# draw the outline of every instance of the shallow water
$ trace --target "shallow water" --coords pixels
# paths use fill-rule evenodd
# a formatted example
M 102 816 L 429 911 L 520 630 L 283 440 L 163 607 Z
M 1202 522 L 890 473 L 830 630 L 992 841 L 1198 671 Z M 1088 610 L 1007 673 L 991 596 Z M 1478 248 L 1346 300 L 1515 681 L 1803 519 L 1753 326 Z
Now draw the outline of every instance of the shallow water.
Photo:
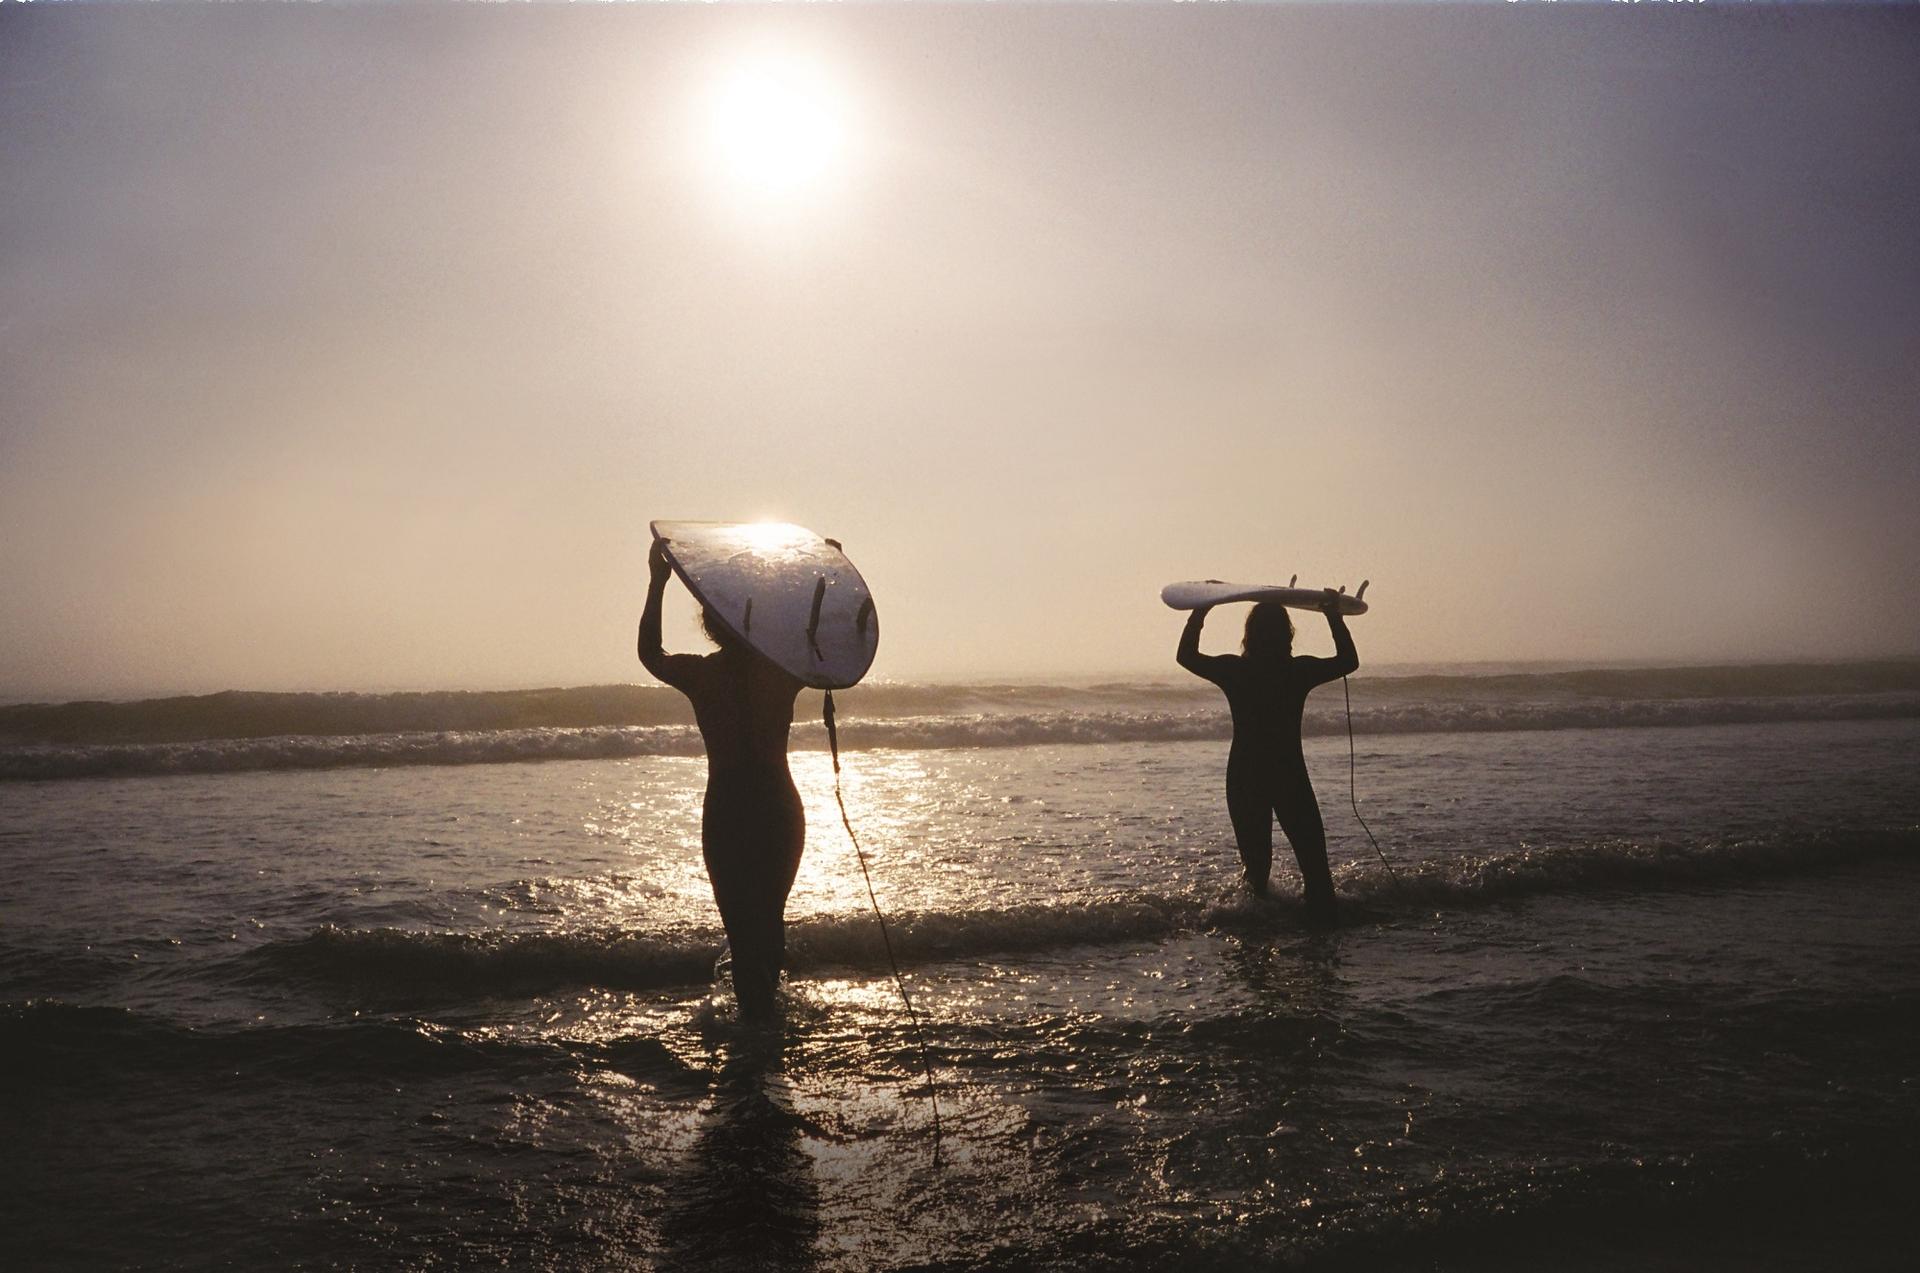
M 13 1250 L 27 1266 L 780 1267 L 1484 1267 L 1497 1262 L 1730 1268 L 1827 1256 L 1890 1269 L 1903 1227 L 1890 1196 L 1920 1125 L 1920 857 L 1920 720 L 1894 719 L 1360 736 L 1359 804 L 1394 869 L 1383 868 L 1347 804 L 1345 737 L 1308 741 L 1348 918 L 1335 933 L 1307 934 L 1290 899 L 1258 904 L 1236 892 L 1217 740 L 876 750 L 849 755 L 845 796 L 888 914 L 938 1085 L 939 1155 L 918 1042 L 893 988 L 822 754 L 796 753 L 810 842 L 793 901 L 787 1026 L 771 1035 L 739 1028 L 713 966 L 721 941 L 698 857 L 699 761 L 681 756 L 6 783 L 0 832 L 0 1051 L 10 1072 L 0 1183 Z

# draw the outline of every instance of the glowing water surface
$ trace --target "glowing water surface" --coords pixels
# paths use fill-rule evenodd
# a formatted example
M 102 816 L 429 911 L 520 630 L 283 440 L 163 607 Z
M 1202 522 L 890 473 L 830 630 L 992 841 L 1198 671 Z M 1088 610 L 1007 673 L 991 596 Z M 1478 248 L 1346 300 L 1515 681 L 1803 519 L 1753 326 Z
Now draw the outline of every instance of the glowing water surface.
M 253 1263 L 580 1267 L 1244 1267 L 1274 1261 L 1431 1268 L 1437 1248 L 1473 1267 L 1513 1250 L 1564 1263 L 1548 1232 L 1627 1260 L 1620 1216 L 1705 1267 L 1732 1267 L 1802 1239 L 1778 1199 L 1824 1196 L 1870 1239 L 1882 1180 L 1905 1178 L 1920 1038 L 1915 721 L 1363 738 L 1360 798 L 1399 876 L 1390 880 L 1343 806 L 1344 739 L 1308 742 L 1351 922 L 1326 936 L 1301 932 L 1292 903 L 1251 904 L 1234 891 L 1216 742 L 858 753 L 845 791 L 925 1022 L 946 1135 L 936 1164 L 918 1046 L 891 986 L 821 753 L 795 754 L 810 843 L 793 899 L 789 1022 L 776 1036 L 740 1030 L 712 968 L 721 944 L 698 855 L 701 761 L 681 758 L 13 784 L 0 849 L 21 865 L 0 886 L 0 1032 L 14 1086 L 0 1186 L 16 1248 L 36 1268 L 198 1261 L 208 1249 Z M 1758 1238 L 1734 1240 L 1700 1218 L 1725 1212 Z

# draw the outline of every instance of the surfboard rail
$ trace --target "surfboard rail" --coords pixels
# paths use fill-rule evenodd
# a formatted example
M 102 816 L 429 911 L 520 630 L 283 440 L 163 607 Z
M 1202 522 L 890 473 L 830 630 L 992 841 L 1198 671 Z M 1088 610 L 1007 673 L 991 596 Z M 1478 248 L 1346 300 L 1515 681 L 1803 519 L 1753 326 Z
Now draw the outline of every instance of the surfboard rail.
M 1298 588 L 1296 574 L 1287 586 L 1233 583 L 1216 580 L 1182 581 L 1166 585 L 1161 592 L 1162 602 L 1177 611 L 1239 602 L 1261 602 L 1276 603 L 1297 609 L 1319 611 L 1325 606 L 1326 594 L 1324 589 Z M 1340 613 L 1344 616 L 1367 614 L 1369 607 L 1363 598 L 1370 581 L 1364 581 L 1353 595 L 1346 594 L 1344 585 L 1335 590 Z

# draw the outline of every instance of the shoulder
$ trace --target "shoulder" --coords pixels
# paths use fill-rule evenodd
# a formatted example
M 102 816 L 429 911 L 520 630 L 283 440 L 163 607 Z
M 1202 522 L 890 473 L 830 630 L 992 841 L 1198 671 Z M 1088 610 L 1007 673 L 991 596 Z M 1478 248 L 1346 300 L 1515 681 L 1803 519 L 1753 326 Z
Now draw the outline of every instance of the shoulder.
M 664 657 L 662 667 L 659 672 L 660 679 L 688 694 L 703 692 L 715 679 L 714 655 L 672 654 Z
M 766 657 L 755 653 L 741 670 L 748 677 L 756 692 L 772 697 L 783 696 L 789 700 L 795 699 L 806 686 L 802 681 Z
M 1319 656 L 1299 655 L 1292 659 L 1291 673 L 1294 679 L 1305 682 L 1310 686 L 1321 684 L 1338 678 L 1343 674 L 1338 660 Z
M 1238 680 L 1244 676 L 1247 664 L 1243 656 L 1236 654 L 1224 654 L 1211 656 L 1200 656 L 1201 674 L 1215 681 Z

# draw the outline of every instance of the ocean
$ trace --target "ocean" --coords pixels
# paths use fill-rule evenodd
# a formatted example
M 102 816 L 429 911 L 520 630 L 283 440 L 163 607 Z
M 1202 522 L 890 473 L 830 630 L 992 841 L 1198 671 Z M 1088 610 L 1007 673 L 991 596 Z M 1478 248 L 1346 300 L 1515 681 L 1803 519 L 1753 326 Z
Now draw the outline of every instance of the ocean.
M 1228 720 L 1216 691 L 1195 681 L 863 687 L 839 695 L 845 809 L 868 860 L 914 1017 L 905 1012 L 835 796 L 814 693 L 803 696 L 792 756 L 809 838 L 790 913 L 785 1025 L 756 1031 L 734 1017 L 698 841 L 704 762 L 681 700 L 657 687 L 435 694 L 235 695 L 0 708 L 0 1262 L 22 1269 L 172 1268 L 891 1269 L 1905 1269 L 1920 1088 L 1920 662 L 1747 667 L 1367 671 L 1330 686 L 1310 700 L 1306 744 L 1345 912 L 1333 932 L 1307 930 L 1283 841 L 1270 902 L 1242 893 L 1222 791 Z

